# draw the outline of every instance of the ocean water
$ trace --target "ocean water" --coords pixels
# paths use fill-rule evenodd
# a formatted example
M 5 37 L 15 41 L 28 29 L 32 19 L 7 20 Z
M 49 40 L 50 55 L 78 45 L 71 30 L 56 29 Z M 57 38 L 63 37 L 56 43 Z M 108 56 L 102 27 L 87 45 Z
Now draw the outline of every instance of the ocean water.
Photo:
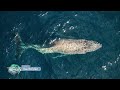
M 3 79 L 120 79 L 120 12 L 118 11 L 0 11 L 0 78 Z M 15 59 L 15 43 L 14 41 L 15 33 L 18 32 L 23 42 L 29 44 L 35 44 L 45 46 L 47 46 L 49 42 L 55 39 L 63 38 L 68 39 L 84 39 L 93 40 L 98 42 L 102 44 L 102 48 L 93 52 L 88 53 L 84 54 L 74 55 L 70 55 L 61 57 L 56 57 L 61 54 L 51 53 L 53 54 L 42 54 L 33 49 L 29 49 L 24 52 L 19 59 Z M 33 72 L 28 71 L 20 72 L 19 74 L 13 75 L 8 72 L 8 68 L 12 64 L 16 64 L 20 66 L 23 65 L 29 65 L 33 67 L 41 67 L 41 71 L 31 71 Z

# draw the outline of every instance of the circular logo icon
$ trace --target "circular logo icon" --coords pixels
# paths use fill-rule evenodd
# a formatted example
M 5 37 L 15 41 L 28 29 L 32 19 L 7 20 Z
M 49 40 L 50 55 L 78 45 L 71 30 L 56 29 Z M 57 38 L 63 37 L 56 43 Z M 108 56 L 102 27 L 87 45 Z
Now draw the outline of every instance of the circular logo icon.
M 13 75 L 18 74 L 19 74 L 21 70 L 20 66 L 16 64 L 12 64 L 9 68 L 8 66 L 8 72 Z

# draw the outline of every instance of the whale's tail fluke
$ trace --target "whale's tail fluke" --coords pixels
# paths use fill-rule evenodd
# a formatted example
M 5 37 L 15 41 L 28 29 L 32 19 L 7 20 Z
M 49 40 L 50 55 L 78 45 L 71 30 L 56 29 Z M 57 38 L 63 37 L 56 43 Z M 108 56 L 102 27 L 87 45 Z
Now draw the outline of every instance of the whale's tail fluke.
M 20 58 L 22 53 L 27 49 L 23 47 L 27 47 L 26 46 L 22 41 L 20 36 L 18 32 L 17 31 L 15 38 L 14 36 L 15 46 L 15 58 L 18 59 Z
M 31 43 L 31 45 L 23 43 L 23 41 L 22 41 L 20 36 L 18 32 L 17 31 L 15 38 L 14 36 L 15 46 L 15 58 L 16 60 L 19 59 L 24 51 L 30 48 L 34 49 L 43 54 L 46 53 L 53 53 L 53 51 L 51 50 L 48 49 L 50 48 L 44 48 L 39 45 L 32 45 Z

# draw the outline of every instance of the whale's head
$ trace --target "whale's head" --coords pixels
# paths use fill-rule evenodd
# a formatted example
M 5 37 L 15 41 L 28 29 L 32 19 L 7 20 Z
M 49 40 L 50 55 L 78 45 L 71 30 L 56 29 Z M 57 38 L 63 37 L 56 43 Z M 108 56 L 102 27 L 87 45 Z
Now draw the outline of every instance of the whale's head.
M 89 47 L 88 52 L 95 51 L 101 48 L 102 46 L 103 45 L 95 41 L 88 41 L 90 42 L 86 45 Z

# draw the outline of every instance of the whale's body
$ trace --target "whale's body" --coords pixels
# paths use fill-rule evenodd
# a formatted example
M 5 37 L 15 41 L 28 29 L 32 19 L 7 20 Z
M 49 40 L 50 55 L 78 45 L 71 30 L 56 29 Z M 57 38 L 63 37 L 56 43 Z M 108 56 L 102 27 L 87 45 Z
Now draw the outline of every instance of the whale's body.
M 88 52 L 96 51 L 98 49 L 102 47 L 103 46 L 99 43 L 91 40 L 79 39 L 61 39 L 59 40 L 54 42 L 53 46 L 52 46 L 48 48 L 42 48 L 38 45 L 31 45 L 27 46 L 27 48 L 31 48 L 35 49 L 41 53 L 44 53 L 42 54 L 47 53 L 54 53 L 69 54 L 86 54 Z
M 95 51 L 101 48 L 102 46 L 103 45 L 95 41 L 82 39 L 62 39 L 54 41 L 52 46 L 47 48 L 42 47 L 39 45 L 31 45 L 27 44 L 27 45 L 23 43 L 19 35 L 17 33 L 16 37 L 17 43 L 19 40 L 19 47 L 18 45 L 19 49 L 23 50 L 22 51 L 21 53 L 22 55 L 22 52 L 29 48 L 30 48 L 34 49 L 43 54 L 50 53 L 57 53 L 70 55 L 75 54 L 86 54 L 86 53 Z

